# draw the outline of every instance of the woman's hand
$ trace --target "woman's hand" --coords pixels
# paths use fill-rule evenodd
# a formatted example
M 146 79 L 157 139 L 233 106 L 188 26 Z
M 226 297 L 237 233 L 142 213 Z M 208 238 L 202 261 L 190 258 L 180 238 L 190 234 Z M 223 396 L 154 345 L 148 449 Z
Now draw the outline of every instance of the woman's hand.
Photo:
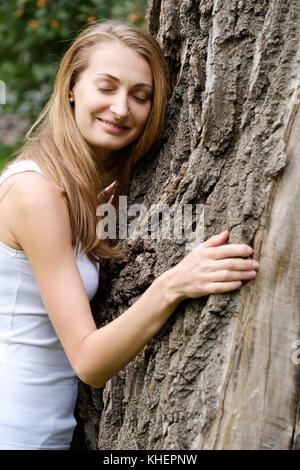
M 107 203 L 112 203 L 114 198 L 114 192 L 118 183 L 116 182 L 118 181 L 115 181 L 112 183 L 103 190 L 100 194 L 100 198 L 104 200 L 100 202 Z
M 230 244 L 224 245 L 230 233 L 226 231 L 210 238 L 192 251 L 180 262 L 173 268 L 167 271 L 171 289 L 175 294 L 177 300 L 183 300 L 186 298 L 195 298 L 215 293 L 222 293 L 234 290 L 241 286 L 241 281 L 255 278 L 259 263 L 252 259 L 243 259 L 250 256 L 253 252 L 252 248 L 244 244 Z

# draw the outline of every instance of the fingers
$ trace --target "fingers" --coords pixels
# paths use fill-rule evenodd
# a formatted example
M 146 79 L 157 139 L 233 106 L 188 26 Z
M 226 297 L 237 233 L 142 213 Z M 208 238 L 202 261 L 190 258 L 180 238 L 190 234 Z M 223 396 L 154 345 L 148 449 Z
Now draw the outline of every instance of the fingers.
M 206 274 L 206 278 L 208 281 L 217 282 L 229 282 L 243 280 L 247 280 L 254 279 L 256 276 L 256 272 L 255 270 L 249 271 L 240 271 L 220 270 L 222 271 L 218 271 L 211 273 Z
M 229 233 L 227 230 L 210 238 L 196 248 L 190 253 L 174 268 L 179 274 L 180 293 L 187 298 L 219 293 L 229 292 L 237 289 L 242 285 L 242 281 L 247 281 L 256 278 L 256 271 L 259 267 L 259 263 L 255 260 L 251 259 L 243 259 L 250 257 L 253 253 L 253 249 L 249 246 L 245 244 L 225 244 L 229 237 Z
M 102 194 L 107 198 L 109 198 L 108 203 L 112 203 L 112 202 L 114 198 L 114 194 L 111 194 L 116 187 L 118 183 L 119 182 L 115 181 L 112 183 L 103 190 L 101 194 Z
M 211 237 L 203 243 L 202 242 L 201 247 L 205 248 L 214 247 L 218 246 L 222 244 L 227 240 L 229 236 L 229 232 L 227 230 L 219 234 L 215 235 Z
M 116 180 L 113 182 L 103 190 L 105 192 L 109 191 L 108 192 L 117 184 L 117 180 Z
M 209 265 L 209 269 L 211 272 L 219 270 L 244 271 L 250 271 L 255 270 L 259 268 L 259 263 L 255 260 L 251 259 L 233 258 L 227 258 L 225 259 L 218 259 Z
M 227 244 L 229 245 L 225 245 L 216 247 L 209 248 L 206 250 L 209 250 L 211 259 L 219 259 L 237 257 L 245 257 L 249 256 L 253 253 L 253 249 L 249 246 L 245 244 Z
M 208 294 L 221 293 L 229 292 L 237 289 L 242 285 L 241 281 L 232 281 L 230 282 L 218 282 L 212 283 L 208 285 L 207 290 Z
M 112 183 L 103 190 L 103 193 L 107 195 L 108 196 L 114 188 L 116 186 L 117 182 L 118 181 L 115 181 Z
M 229 238 L 229 233 L 227 230 L 210 238 L 199 246 L 198 248 L 203 249 L 203 248 L 207 249 L 211 249 L 212 259 L 219 259 L 231 257 L 247 257 L 253 253 L 253 249 L 249 246 L 245 244 L 232 244 L 224 245 L 225 241 Z

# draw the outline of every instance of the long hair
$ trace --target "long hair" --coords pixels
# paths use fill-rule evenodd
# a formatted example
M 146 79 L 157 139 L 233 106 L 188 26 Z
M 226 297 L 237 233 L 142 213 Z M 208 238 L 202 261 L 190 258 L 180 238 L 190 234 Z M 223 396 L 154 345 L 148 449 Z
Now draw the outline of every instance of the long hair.
M 24 143 L 14 155 L 13 162 L 30 159 L 36 162 L 45 174 L 58 188 L 66 199 L 69 211 L 72 234 L 72 245 L 76 247 L 76 252 L 86 253 L 91 262 L 96 262 L 101 259 L 122 256 L 121 252 L 96 236 L 97 220 L 96 212 L 107 175 L 111 174 L 119 181 L 114 199 L 117 208 L 120 194 L 126 194 L 135 163 L 151 149 L 161 133 L 166 109 L 169 90 L 169 70 L 158 43 L 152 35 L 124 21 L 112 21 L 97 22 L 81 31 L 63 57 L 57 73 L 53 93 L 38 118 L 27 132 Z M 142 134 L 133 142 L 126 147 L 115 152 L 106 164 L 95 158 L 92 150 L 81 134 L 75 121 L 74 114 L 69 98 L 69 93 L 82 72 L 88 67 L 93 46 L 108 40 L 120 41 L 142 56 L 149 64 L 152 72 L 154 87 L 150 113 Z

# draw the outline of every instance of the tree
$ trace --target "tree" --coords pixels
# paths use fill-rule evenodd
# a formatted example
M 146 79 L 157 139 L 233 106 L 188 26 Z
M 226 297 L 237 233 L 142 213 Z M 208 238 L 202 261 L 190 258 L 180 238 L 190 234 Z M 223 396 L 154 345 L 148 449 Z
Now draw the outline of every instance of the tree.
M 147 27 L 159 40 L 171 69 L 172 90 L 160 150 L 146 157 L 136 169 L 129 193 L 129 204 L 140 200 L 148 207 L 159 202 L 204 204 L 205 239 L 225 229 L 230 229 L 230 242 L 244 242 L 254 247 L 254 258 L 261 262 L 257 280 L 245 283 L 238 291 L 182 302 L 162 329 L 127 367 L 108 382 L 103 390 L 97 390 L 80 383 L 78 406 L 79 430 L 88 449 L 299 449 L 299 390 L 300 328 L 299 305 L 300 272 L 298 262 L 300 253 L 299 152 L 300 111 L 298 111 L 300 6 L 298 0 L 184 0 L 177 2 L 166 0 L 148 0 Z M 184 244 L 175 241 L 138 239 L 124 241 L 126 256 L 124 260 L 112 261 L 102 267 L 99 291 L 92 306 L 99 327 L 128 308 L 157 275 L 175 265 L 185 254 Z

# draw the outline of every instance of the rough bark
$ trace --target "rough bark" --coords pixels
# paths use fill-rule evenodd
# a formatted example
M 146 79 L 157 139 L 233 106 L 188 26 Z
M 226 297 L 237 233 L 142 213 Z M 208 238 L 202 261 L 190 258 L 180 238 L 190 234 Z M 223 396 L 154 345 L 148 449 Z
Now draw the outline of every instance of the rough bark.
M 257 280 L 245 283 L 237 292 L 182 302 L 158 334 L 128 366 L 107 383 L 103 390 L 95 390 L 81 383 L 78 404 L 79 426 L 88 449 L 299 449 L 299 366 L 292 358 L 295 342 L 300 339 L 300 271 L 298 265 L 300 250 L 300 194 L 299 190 L 300 168 L 298 135 L 300 131 L 297 91 L 300 81 L 299 35 L 300 7 L 298 0 L 149 0 L 147 19 L 149 29 L 159 40 L 171 68 L 172 90 L 160 151 L 144 159 L 137 168 L 130 189 L 129 202 L 142 202 L 148 207 L 159 202 L 205 204 L 205 238 L 226 229 L 230 230 L 230 242 L 245 242 L 254 246 L 254 257 L 260 261 L 261 266 Z M 125 242 L 126 258 L 122 261 L 113 261 L 102 267 L 99 291 L 92 307 L 99 327 L 125 311 L 158 275 L 178 262 L 185 255 L 183 243 L 163 240 L 129 240 Z

